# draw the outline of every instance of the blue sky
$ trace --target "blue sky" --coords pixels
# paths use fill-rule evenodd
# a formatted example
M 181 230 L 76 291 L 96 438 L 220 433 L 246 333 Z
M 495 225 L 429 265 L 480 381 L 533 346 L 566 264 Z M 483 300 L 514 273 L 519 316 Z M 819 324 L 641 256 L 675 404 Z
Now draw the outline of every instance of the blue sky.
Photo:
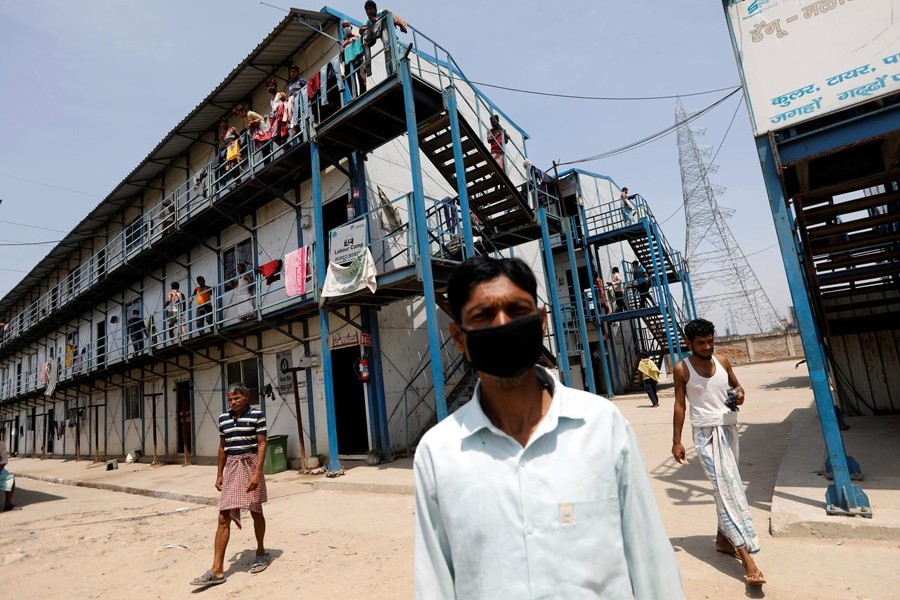
M 174 1 L 37 0 L 0 3 L 0 111 L 7 117 L 6 138 L 0 147 L 0 243 L 55 241 L 74 226 L 142 160 L 157 142 L 223 79 L 283 17 L 283 12 L 260 3 L 219 0 Z M 722 8 L 716 1 L 605 0 L 492 2 L 399 0 L 382 6 L 393 10 L 448 49 L 471 80 L 512 87 L 571 94 L 606 96 L 641 96 L 682 94 L 737 85 L 739 80 Z M 530 134 L 529 155 L 538 166 L 589 156 L 627 144 L 674 123 L 674 100 L 617 102 L 556 99 L 485 88 L 485 92 Z M 721 167 L 712 182 L 728 188 L 720 203 L 737 211 L 730 225 L 780 314 L 790 302 L 765 192 L 746 112 L 743 105 L 716 161 Z M 579 165 L 607 175 L 647 198 L 660 221 L 678 209 L 683 201 L 675 134 L 647 146 L 609 159 Z M 50 249 L 50 245 L 0 246 L 0 295 L 7 293 Z M 736 95 L 696 123 L 707 130 L 701 142 L 717 148 L 738 103 Z M 680 211 L 663 226 L 669 241 L 677 248 L 684 247 L 684 216 Z M 683 99 L 688 110 L 700 109 L 721 97 L 721 93 Z M 330 7 L 362 18 L 362 1 L 336 1 Z M 293 3 L 294 7 L 319 10 L 323 5 Z

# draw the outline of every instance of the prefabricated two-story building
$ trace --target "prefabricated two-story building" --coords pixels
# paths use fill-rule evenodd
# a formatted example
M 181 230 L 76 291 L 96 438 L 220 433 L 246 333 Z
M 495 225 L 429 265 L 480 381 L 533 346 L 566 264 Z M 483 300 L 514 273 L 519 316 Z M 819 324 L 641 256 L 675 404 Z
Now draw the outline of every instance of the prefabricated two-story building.
M 0 434 L 17 454 L 103 459 L 139 450 L 145 459 L 213 461 L 219 445 L 217 418 L 225 409 L 225 388 L 243 381 L 266 416 L 270 435 L 283 435 L 292 465 L 303 456 L 326 455 L 328 471 L 341 472 L 341 458 L 359 457 L 376 448 L 386 455 L 413 447 L 421 433 L 469 397 L 477 377 L 449 341 L 445 286 L 454 264 L 475 253 L 524 257 L 539 276 L 541 300 L 554 309 L 544 360 L 573 384 L 611 395 L 628 388 L 636 349 L 651 347 L 660 357 L 680 350 L 677 318 L 664 297 L 669 288 L 656 277 L 657 306 L 600 314 L 607 289 L 595 283 L 618 264 L 629 279 L 634 259 L 670 283 L 683 280 L 648 210 L 617 222 L 619 188 L 610 178 L 574 170 L 550 179 L 527 161 L 527 133 L 470 81 L 448 51 L 412 26 L 399 26 L 389 14 L 360 38 L 353 37 L 360 23 L 336 12 L 292 9 L 263 41 L 189 114 L 0 302 Z M 659 320 L 655 346 L 640 332 Z M 351 38 L 340 25 L 345 19 L 352 22 Z

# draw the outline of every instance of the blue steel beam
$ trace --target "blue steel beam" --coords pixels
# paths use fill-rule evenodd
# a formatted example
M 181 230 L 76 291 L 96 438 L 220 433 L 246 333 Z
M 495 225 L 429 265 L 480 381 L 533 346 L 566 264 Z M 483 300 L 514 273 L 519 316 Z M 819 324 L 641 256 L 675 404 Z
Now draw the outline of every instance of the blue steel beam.
M 605 345 L 603 325 L 600 318 L 601 294 L 605 294 L 605 290 L 597 288 L 595 284 L 595 276 L 593 272 L 592 259 L 590 253 L 590 246 L 587 245 L 583 236 L 582 241 L 582 247 L 587 267 L 587 273 L 590 284 L 591 294 L 593 302 L 593 311 L 598 333 L 598 344 L 607 398 L 613 398 L 615 394 L 610 380 L 608 359 Z M 582 222 L 585 226 L 585 238 L 587 234 L 587 225 L 586 214 L 583 205 L 579 207 Z
M 418 125 L 416 117 L 409 58 L 398 61 L 402 85 L 410 160 L 410 167 L 413 187 L 414 223 L 418 259 L 417 264 L 421 271 L 428 332 L 435 406 L 438 422 L 447 417 L 448 413 L 444 387 L 445 387 L 441 349 L 440 329 L 435 298 L 435 290 L 426 215 L 420 153 L 418 141 Z
M 464 158 L 462 150 L 456 94 L 455 88 L 451 86 L 444 91 L 450 124 L 458 194 L 460 212 L 459 217 L 463 230 L 465 253 L 466 258 L 474 257 L 474 246 L 466 179 Z
M 576 313 L 579 326 L 579 332 L 582 342 L 582 361 L 587 379 L 588 389 L 592 394 L 596 394 L 596 386 L 594 378 L 591 353 L 589 347 L 583 299 L 583 293 L 578 274 L 578 267 L 574 248 L 572 218 L 563 217 L 563 232 L 565 237 L 572 281 L 574 290 Z
M 662 242 L 662 235 L 657 224 L 652 222 L 651 226 L 656 244 L 657 251 L 663 274 L 661 278 L 666 296 L 669 319 L 671 327 L 671 335 L 675 345 L 671 348 L 679 361 L 683 358 L 682 354 L 677 326 L 678 320 L 675 310 L 675 306 L 666 272 L 665 259 L 665 251 Z M 673 360 L 672 364 L 674 369 L 675 362 Z
M 771 146 L 767 138 L 757 138 L 757 147 L 774 223 L 795 311 L 826 448 L 827 456 L 833 470 L 833 483 L 828 486 L 825 496 L 827 513 L 838 515 L 859 515 L 871 518 L 872 514 L 868 498 L 863 491 L 852 483 L 846 454 L 838 423 L 827 375 L 827 365 L 804 276 L 794 231 L 794 223 L 789 211 Z
M 541 230 L 543 254 L 548 293 L 550 298 L 552 317 L 557 349 L 557 359 L 562 383 L 569 385 L 570 377 L 567 346 L 563 329 L 563 323 L 557 286 L 553 252 L 549 237 L 546 207 L 541 206 L 538 211 Z
M 325 397 L 329 460 L 327 468 L 328 472 L 339 473 L 343 471 L 338 455 L 338 440 L 334 391 L 332 358 L 330 344 L 330 318 L 328 310 L 323 306 L 319 308 L 320 336 Z M 324 286 L 327 264 L 325 253 L 325 232 L 322 220 L 323 212 L 321 169 L 318 142 L 313 140 L 309 143 L 311 155 L 312 188 L 315 236 L 316 282 L 318 290 Z
M 378 312 L 372 307 L 363 310 L 368 311 L 369 332 L 372 339 L 372 360 L 373 378 L 376 382 L 375 387 L 379 446 L 382 450 L 384 458 L 391 458 L 392 453 L 389 435 L 388 419 L 386 405 L 386 396 L 384 386 L 382 355 L 378 317 Z

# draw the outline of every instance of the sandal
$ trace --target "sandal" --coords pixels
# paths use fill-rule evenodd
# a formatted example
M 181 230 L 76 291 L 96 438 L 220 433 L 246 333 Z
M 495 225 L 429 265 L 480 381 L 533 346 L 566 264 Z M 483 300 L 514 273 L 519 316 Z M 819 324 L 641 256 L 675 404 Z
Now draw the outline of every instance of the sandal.
M 217 577 L 210 569 L 202 575 L 194 579 L 190 583 L 191 585 L 200 586 L 209 586 L 220 585 L 226 581 L 226 577 Z
M 259 573 L 265 570 L 268 566 L 271 558 L 269 554 L 265 554 L 257 556 L 251 565 L 250 573 L 254 574 Z
M 766 581 L 762 572 L 758 571 L 755 575 L 745 575 L 744 578 L 746 585 L 753 587 L 761 586 L 766 583 Z

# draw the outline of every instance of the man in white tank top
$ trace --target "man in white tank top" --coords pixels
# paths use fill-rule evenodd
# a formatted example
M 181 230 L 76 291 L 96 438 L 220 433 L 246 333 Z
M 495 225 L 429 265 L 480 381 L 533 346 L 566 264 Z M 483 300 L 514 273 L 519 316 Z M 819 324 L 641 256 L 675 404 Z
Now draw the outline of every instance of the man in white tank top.
M 744 403 L 744 392 L 727 358 L 714 355 L 714 325 L 705 319 L 696 319 L 686 325 L 683 331 L 693 355 L 677 364 L 674 370 L 675 402 L 673 424 L 674 428 L 672 454 L 679 463 L 686 464 L 685 449 L 681 440 L 687 400 L 693 433 L 694 445 L 705 472 L 712 485 L 717 510 L 718 524 L 715 550 L 740 558 L 746 572 L 745 581 L 749 586 L 760 586 L 766 581 L 750 555 L 760 549 L 738 467 L 739 453 L 737 423 L 738 406 Z

